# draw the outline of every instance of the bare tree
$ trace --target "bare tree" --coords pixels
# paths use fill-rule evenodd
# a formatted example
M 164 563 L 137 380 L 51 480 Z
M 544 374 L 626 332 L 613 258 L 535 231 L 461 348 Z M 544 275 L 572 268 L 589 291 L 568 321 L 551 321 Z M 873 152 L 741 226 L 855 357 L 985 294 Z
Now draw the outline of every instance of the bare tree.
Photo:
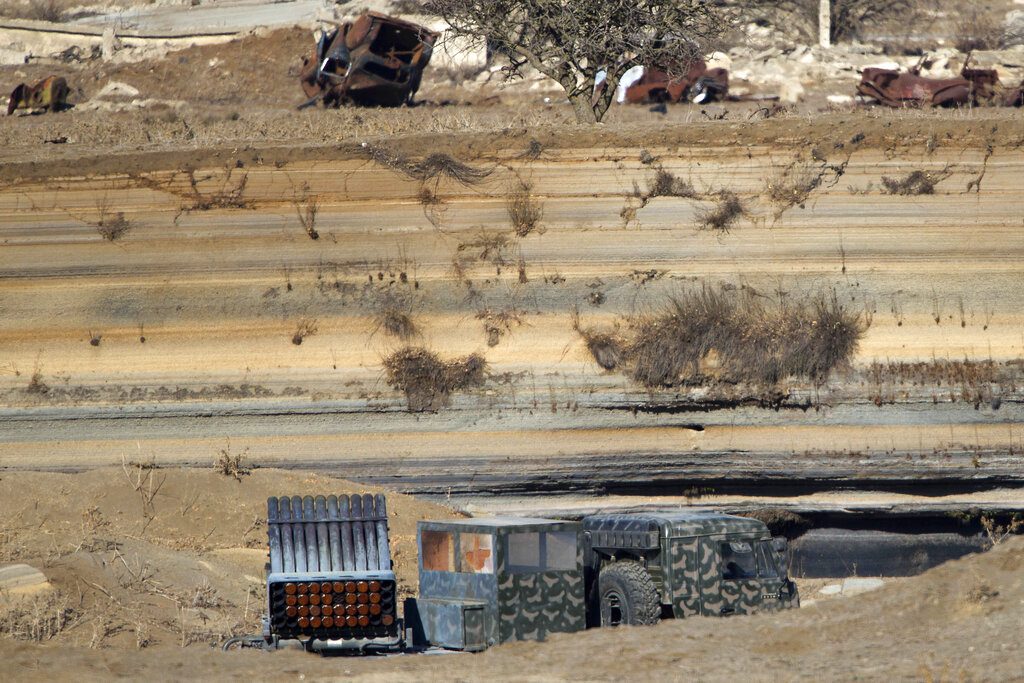
M 574 108 L 577 120 L 583 124 L 601 121 L 611 103 L 621 75 L 634 65 L 657 67 L 671 74 L 684 74 L 693 62 L 715 47 L 732 25 L 733 12 L 707 0 L 427 0 L 423 4 L 426 11 L 441 17 L 449 24 L 453 35 L 485 42 L 489 50 L 505 55 L 510 61 L 504 72 L 509 79 L 522 76 L 524 67 L 532 67 L 560 84 Z M 602 69 L 607 73 L 604 88 L 595 94 L 595 78 Z

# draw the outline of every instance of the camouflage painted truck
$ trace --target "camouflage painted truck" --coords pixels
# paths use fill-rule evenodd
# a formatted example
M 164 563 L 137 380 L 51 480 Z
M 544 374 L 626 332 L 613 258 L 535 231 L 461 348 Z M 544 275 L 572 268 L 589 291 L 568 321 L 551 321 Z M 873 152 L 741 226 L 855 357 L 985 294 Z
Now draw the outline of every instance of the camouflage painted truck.
M 653 624 L 661 619 L 742 614 L 800 606 L 796 586 L 788 577 L 785 540 L 772 538 L 765 524 L 757 520 L 706 512 L 679 512 L 591 515 L 579 522 L 515 517 L 503 517 L 420 522 L 418 526 L 419 594 L 404 601 L 402 616 L 396 608 L 397 588 L 388 547 L 386 508 L 383 496 L 269 498 L 268 525 L 270 556 L 267 581 L 268 602 L 263 635 L 241 644 L 275 646 L 282 640 L 299 640 L 308 650 L 397 650 L 435 647 L 476 652 L 512 640 L 543 640 L 548 634 L 580 631 L 588 627 Z

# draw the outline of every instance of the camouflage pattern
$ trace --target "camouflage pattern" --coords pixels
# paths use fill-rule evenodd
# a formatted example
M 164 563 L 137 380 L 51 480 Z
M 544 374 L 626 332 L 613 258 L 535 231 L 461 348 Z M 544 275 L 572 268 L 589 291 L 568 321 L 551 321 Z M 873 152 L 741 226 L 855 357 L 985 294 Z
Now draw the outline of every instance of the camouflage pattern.
M 588 572 L 588 585 L 595 581 L 601 564 L 613 557 L 631 556 L 644 561 L 662 596 L 662 604 L 670 606 L 676 618 L 699 615 L 715 615 L 744 614 L 800 606 L 795 585 L 780 576 L 763 575 L 738 579 L 723 579 L 722 543 L 738 541 L 749 542 L 754 552 L 769 552 L 772 537 L 764 523 L 758 520 L 715 513 L 689 512 L 664 513 L 595 515 L 583 519 L 585 538 L 590 538 L 584 562 Z M 637 538 L 656 530 L 661 540 L 657 547 L 637 542 Z M 772 558 L 780 573 L 785 574 L 784 559 L 771 552 Z M 624 542 L 617 545 L 610 544 L 617 536 Z M 758 544 L 767 544 L 763 550 L 758 550 Z
M 512 640 L 543 640 L 549 633 L 581 631 L 586 625 L 581 545 L 578 541 L 579 523 L 521 518 L 496 518 L 485 520 L 463 520 L 451 522 L 419 522 L 420 587 L 415 606 L 425 639 L 432 644 L 455 649 L 475 650 Z M 478 573 L 426 570 L 423 565 L 423 531 L 451 531 L 455 539 L 455 557 L 461 555 L 461 534 L 484 534 L 490 536 L 494 558 L 493 573 Z M 514 571 L 510 566 L 507 540 L 510 534 L 567 531 L 576 535 L 575 568 L 566 570 Z

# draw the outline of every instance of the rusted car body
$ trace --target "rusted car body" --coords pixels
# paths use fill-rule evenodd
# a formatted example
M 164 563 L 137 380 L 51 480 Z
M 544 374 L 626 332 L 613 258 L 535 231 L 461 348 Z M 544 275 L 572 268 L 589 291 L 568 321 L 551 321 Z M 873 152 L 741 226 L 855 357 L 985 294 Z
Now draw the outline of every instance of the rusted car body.
M 862 71 L 862 79 L 857 88 L 857 93 L 887 106 L 898 107 L 940 106 L 945 107 L 975 105 L 981 102 L 991 101 L 996 94 L 999 83 L 997 72 L 991 69 L 963 69 L 959 77 L 939 79 L 921 77 L 913 70 L 907 72 L 878 68 L 867 68 Z
M 349 103 L 366 106 L 400 106 L 411 102 L 420 85 L 423 70 L 429 62 L 438 34 L 422 26 L 374 12 L 366 12 L 351 22 L 346 22 L 321 36 L 310 57 L 305 58 L 300 76 L 301 87 L 309 99 L 303 106 L 309 106 L 321 99 L 326 106 L 338 106 Z
M 654 68 L 647 68 L 639 80 L 626 89 L 625 101 L 633 104 L 692 101 L 699 104 L 726 99 L 728 92 L 728 71 L 720 67 L 708 69 L 704 61 L 698 60 L 692 63 L 685 74 L 673 78 L 665 71 Z
M 69 90 L 66 80 L 62 77 L 50 76 L 31 86 L 25 83 L 19 84 L 11 93 L 6 114 L 11 115 L 18 109 L 56 111 L 60 111 L 67 108 L 67 97 Z

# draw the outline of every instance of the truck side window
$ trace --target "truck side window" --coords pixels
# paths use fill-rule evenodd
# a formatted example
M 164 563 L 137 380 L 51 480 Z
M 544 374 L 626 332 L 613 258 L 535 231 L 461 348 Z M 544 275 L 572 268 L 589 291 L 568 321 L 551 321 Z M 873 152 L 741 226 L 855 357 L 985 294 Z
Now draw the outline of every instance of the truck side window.
M 771 545 L 771 541 L 762 541 L 757 544 L 757 556 L 758 576 L 763 577 L 776 578 L 780 575 L 774 560 L 774 553 Z
M 755 577 L 757 573 L 756 562 L 752 546 L 748 542 L 738 541 L 721 543 L 722 580 L 736 580 Z
M 433 571 L 455 571 L 453 533 L 444 531 L 425 531 L 421 532 L 422 554 L 422 565 L 424 570 Z
M 494 557 L 492 539 L 491 534 L 469 533 L 461 533 L 459 541 L 460 547 L 460 565 L 459 570 L 464 573 L 494 574 Z
M 548 570 L 573 570 L 577 568 L 577 533 L 573 531 L 555 531 L 545 533 L 545 544 L 546 554 L 544 567 Z
M 510 533 L 507 538 L 508 546 L 508 562 L 510 571 L 514 573 L 525 573 L 541 571 L 540 538 L 541 534 L 537 532 L 530 532 L 526 533 Z
M 513 573 L 531 573 L 543 571 L 558 571 L 573 570 L 577 568 L 577 535 L 575 531 L 556 531 L 552 532 L 526 532 L 509 534 L 507 538 L 508 558 L 509 569 Z

